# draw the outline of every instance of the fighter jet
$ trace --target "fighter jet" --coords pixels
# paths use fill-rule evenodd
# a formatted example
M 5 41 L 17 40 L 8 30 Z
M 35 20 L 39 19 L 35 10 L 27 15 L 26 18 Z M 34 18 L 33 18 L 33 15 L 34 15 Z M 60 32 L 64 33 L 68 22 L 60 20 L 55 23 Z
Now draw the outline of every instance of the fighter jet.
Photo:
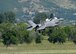
M 62 20 L 63 22 L 63 18 L 59 18 L 55 17 L 53 19 L 49 19 L 47 18 L 44 22 L 39 24 L 35 24 L 32 20 L 29 20 L 28 23 L 30 26 L 26 29 L 28 30 L 32 30 L 33 29 L 38 30 L 42 30 L 48 27 L 53 27 L 59 25 Z

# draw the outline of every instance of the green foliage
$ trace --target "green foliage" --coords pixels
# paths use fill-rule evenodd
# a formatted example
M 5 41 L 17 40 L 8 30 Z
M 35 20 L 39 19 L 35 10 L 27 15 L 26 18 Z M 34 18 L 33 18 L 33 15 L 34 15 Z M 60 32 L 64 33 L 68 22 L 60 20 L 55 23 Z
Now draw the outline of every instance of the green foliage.
M 27 29 L 27 25 L 24 23 L 19 23 L 21 24 L 17 24 L 15 28 L 15 29 L 17 32 L 17 33 L 20 43 L 25 43 L 23 42 L 27 43 L 31 43 L 32 39 L 29 35 L 29 33 L 31 32 L 27 31 L 26 27 Z
M 15 14 L 11 11 L 8 12 L 0 13 L 0 23 L 7 22 L 14 23 L 15 21 Z
M 36 33 L 36 37 L 35 42 L 37 43 L 41 43 L 42 41 L 42 35 L 40 33 Z
M 3 13 L 0 13 L 0 23 L 2 23 L 3 22 L 5 17 Z
M 63 27 L 61 26 L 59 27 L 57 26 L 57 27 L 49 27 L 49 28 L 47 28 L 45 30 L 41 30 L 39 34 L 38 32 L 33 30 L 32 31 L 29 31 L 26 29 L 27 28 L 27 24 L 26 23 L 18 23 L 18 24 L 14 24 L 14 23 L 2 23 L 0 24 L 0 33 L 1 34 L 0 37 L 2 39 L 4 45 L 8 46 L 12 44 L 17 45 L 17 44 L 22 44 L 22 43 L 31 43 L 34 39 L 36 43 L 41 43 L 43 39 L 43 36 L 48 36 L 49 38 L 46 38 L 46 39 L 48 39 L 48 41 L 53 43 L 63 43 L 68 40 L 67 39 L 69 39 L 72 41 L 76 44 L 76 26 L 65 26 L 65 27 Z M 45 38 L 44 38 L 45 39 Z M 68 41 L 69 41 L 69 40 Z
M 8 46 L 8 45 L 13 44 L 17 44 L 18 43 L 18 39 L 16 34 L 15 31 L 9 30 L 5 31 L 2 35 L 3 43 Z
M 75 41 L 76 37 L 75 38 L 76 34 L 76 26 L 68 26 L 64 27 L 64 30 L 68 36 L 67 35 L 68 40 L 71 40 L 75 42 L 76 40 Z
M 76 26 L 72 26 L 74 27 L 71 27 L 70 32 L 70 38 L 76 45 Z
M 63 29 L 59 27 L 55 27 L 50 35 L 48 39 L 50 42 L 55 43 L 57 42 L 62 43 L 66 41 L 67 36 Z
M 0 31 L 2 35 L 1 38 L 2 36 L 3 42 L 4 44 L 8 46 L 8 45 L 13 44 L 17 44 L 18 43 L 18 39 L 16 33 L 13 29 L 14 24 L 8 23 L 4 23 L 0 24 Z
M 30 34 L 30 31 L 27 31 L 26 27 L 27 29 L 27 25 L 24 23 L 15 24 L 9 23 L 3 23 L 1 24 L 0 25 L 0 32 L 2 33 L 2 37 L 4 45 L 10 46 L 9 45 L 13 44 L 26 43 L 31 43 L 32 41 L 32 37 L 28 34 Z
M 71 26 L 67 26 L 63 28 L 68 37 L 67 37 L 69 41 L 71 38 L 71 31 L 72 27 Z
M 47 17 L 48 16 L 44 13 L 37 13 L 34 19 L 34 22 L 37 24 L 41 23 L 40 22 L 40 21 L 44 21 Z
M 54 28 L 55 27 L 50 27 L 48 28 L 47 29 L 46 27 L 45 32 L 47 36 L 51 36 L 50 35 L 52 32 Z
M 52 32 L 54 28 L 55 27 L 50 27 L 46 28 L 43 30 L 38 31 L 44 36 L 50 36 L 50 35 Z

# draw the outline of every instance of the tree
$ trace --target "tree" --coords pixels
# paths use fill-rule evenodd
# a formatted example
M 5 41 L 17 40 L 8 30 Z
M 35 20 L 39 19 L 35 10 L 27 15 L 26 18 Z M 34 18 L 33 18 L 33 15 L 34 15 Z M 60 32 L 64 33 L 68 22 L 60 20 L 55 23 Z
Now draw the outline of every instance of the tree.
M 30 31 L 27 31 L 26 27 L 27 29 L 27 25 L 24 23 L 20 23 L 16 25 L 15 29 L 17 33 L 17 37 L 18 37 L 20 43 L 31 43 L 32 41 L 32 36 L 28 35 L 30 34 Z
M 47 29 L 46 27 L 45 32 L 47 36 L 51 36 L 50 35 L 52 32 L 54 28 L 55 27 L 50 27 L 48 28 Z
M 55 27 L 50 35 L 48 39 L 50 41 L 48 42 L 57 43 L 57 42 L 60 43 L 64 43 L 66 40 L 67 35 L 62 28 L 58 27 Z
M 2 34 L 2 38 L 4 45 L 8 46 L 12 44 L 16 44 L 14 45 L 21 43 L 19 44 L 26 43 L 31 43 L 32 41 L 32 37 L 28 35 L 30 34 L 29 30 L 28 32 L 26 28 L 28 26 L 24 23 L 20 23 L 15 25 L 16 24 L 8 23 L 3 23 L 1 24 L 0 25 L 0 31 Z
M 69 32 L 70 32 L 70 36 L 69 34 L 71 40 L 76 44 L 76 26 L 72 26 Z
M 7 22 L 14 23 L 15 21 L 15 14 L 11 11 L 9 12 L 4 12 L 5 18 L 5 22 Z
M 15 17 L 15 13 L 14 13 L 11 11 L 8 12 L 0 13 L 0 23 L 7 22 L 14 23 L 16 18 Z
M 18 39 L 15 32 L 16 31 L 8 30 L 6 31 L 2 34 L 2 37 L 4 45 L 8 46 L 12 44 L 17 44 L 18 43 Z
M 36 32 L 36 37 L 35 42 L 37 43 L 41 43 L 42 39 L 42 35 L 41 34 Z
M 15 24 L 10 23 L 1 23 L 0 26 L 0 31 L 2 35 L 2 37 L 1 35 L 4 45 L 8 46 L 12 44 L 17 44 L 18 42 L 17 34 L 15 30 L 13 29 L 14 25 Z
M 71 40 L 71 31 L 72 27 L 70 26 L 66 26 L 63 28 L 65 32 L 67 35 L 67 39 L 70 40 Z
M 41 23 L 40 22 L 40 21 L 44 21 L 47 17 L 48 16 L 44 13 L 37 13 L 34 19 L 34 22 L 37 24 Z
M 1 24 L 4 20 L 5 16 L 3 13 L 0 13 L 0 22 Z

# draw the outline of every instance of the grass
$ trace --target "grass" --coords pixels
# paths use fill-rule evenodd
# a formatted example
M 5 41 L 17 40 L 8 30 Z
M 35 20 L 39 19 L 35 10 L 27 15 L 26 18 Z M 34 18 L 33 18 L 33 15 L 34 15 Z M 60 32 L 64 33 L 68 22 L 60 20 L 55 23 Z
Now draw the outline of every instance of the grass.
M 0 54 L 4 53 L 5 54 L 74 54 L 75 53 L 76 54 L 76 45 L 75 44 L 71 42 L 67 42 L 63 44 L 54 44 L 47 42 L 49 41 L 43 40 L 43 42 L 39 44 L 34 43 L 34 42 L 30 44 L 20 44 L 17 46 L 13 45 L 15 46 L 5 47 L 1 42 L 0 47 Z

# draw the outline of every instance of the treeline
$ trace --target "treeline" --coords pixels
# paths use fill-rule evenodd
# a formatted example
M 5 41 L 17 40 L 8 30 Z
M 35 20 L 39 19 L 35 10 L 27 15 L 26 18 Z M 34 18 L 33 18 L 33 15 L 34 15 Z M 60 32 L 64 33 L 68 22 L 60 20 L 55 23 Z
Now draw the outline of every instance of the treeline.
M 34 31 L 35 30 L 29 31 L 27 29 L 27 25 L 28 27 L 27 23 L 15 23 L 15 16 L 13 12 L 6 12 L 6 16 L 5 13 L 0 14 L 0 20 L 1 18 L 0 23 L 0 43 L 1 41 L 4 45 L 9 46 L 13 44 L 14 45 L 23 44 L 24 43 L 28 44 L 33 42 L 34 40 L 36 43 L 40 43 L 45 39 L 42 37 L 47 36 L 48 37 L 47 41 L 49 41 L 51 43 L 55 43 L 53 44 L 58 43 L 62 43 L 62 44 L 66 42 L 67 41 L 71 41 L 75 43 L 76 45 L 76 26 L 63 26 L 51 27 L 44 29 L 46 30 Z
M 66 42 L 67 41 L 71 41 L 75 43 L 76 45 L 76 26 L 75 26 L 69 25 L 71 26 L 63 26 L 51 27 L 47 28 L 44 30 L 39 31 L 41 35 L 42 33 L 42 36 L 48 36 L 49 37 L 48 40 L 50 43 L 55 43 L 53 44 L 58 43 L 62 43 L 62 44 Z
M 8 46 L 12 44 L 16 45 L 19 44 L 25 43 L 28 44 L 33 42 L 34 40 L 36 43 L 40 43 L 45 39 L 42 37 L 47 36 L 48 36 L 47 42 L 48 41 L 51 43 L 55 43 L 53 44 L 58 43 L 62 43 L 62 44 L 66 42 L 67 41 L 73 41 L 76 45 L 76 26 L 69 26 L 61 27 L 63 26 L 53 27 L 47 28 L 44 30 L 39 31 L 35 32 L 34 30 L 30 31 L 27 30 L 27 24 L 23 23 L 16 24 L 8 23 L 4 23 L 0 24 L 0 40 L 4 45 Z
M 46 33 L 50 37 L 48 39 L 49 42 L 51 42 L 51 43 L 63 43 L 67 41 L 73 41 L 76 44 L 76 26 L 65 26 L 63 27 L 63 26 L 58 26 L 58 27 L 55 27 L 52 29 L 52 31 L 49 29 L 48 32 Z M 46 32 L 46 31 L 45 32 Z M 51 31 L 51 32 L 50 31 Z
M 14 24 L 10 23 L 4 23 L 0 24 L 0 40 L 4 45 L 9 46 L 13 44 L 14 45 L 16 45 L 24 43 L 28 44 L 32 42 L 34 39 L 36 43 L 41 43 L 42 37 L 42 35 L 41 34 L 34 31 L 35 30 L 29 31 L 27 29 L 27 24 L 23 23 Z
M 6 12 L 1 12 L 0 15 L 0 23 L 6 22 L 5 23 L 9 22 L 10 23 L 14 23 L 16 18 L 15 17 L 15 13 L 11 12 L 13 11 L 10 11 Z

